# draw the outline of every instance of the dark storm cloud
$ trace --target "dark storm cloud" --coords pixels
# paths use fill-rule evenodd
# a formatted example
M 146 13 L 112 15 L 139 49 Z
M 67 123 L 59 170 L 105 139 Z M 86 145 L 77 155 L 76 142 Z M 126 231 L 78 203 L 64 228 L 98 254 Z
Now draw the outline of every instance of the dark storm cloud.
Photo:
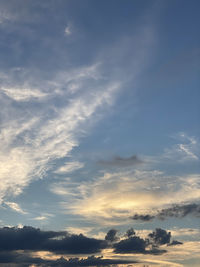
M 62 232 L 44 231 L 31 227 L 25 226 L 22 228 L 13 228 L 15 227 L 10 228 L 8 227 L 0 228 L 0 251 L 7 250 L 9 251 L 14 250 L 35 250 L 33 251 L 42 250 L 46 250 L 51 251 L 56 253 L 77 254 L 88 254 L 100 252 L 101 250 L 107 246 L 107 242 L 104 240 L 100 240 L 86 237 L 82 234 L 78 235 L 71 235 L 66 232 Z
M 109 230 L 105 237 L 106 242 L 107 241 L 114 242 L 118 240 L 118 239 L 117 235 L 116 237 L 117 231 L 116 229 L 113 229 Z
M 200 204 L 197 204 L 193 203 L 191 204 L 179 205 L 175 205 L 169 208 L 158 211 L 157 214 L 153 215 L 147 214 L 133 214 L 135 215 L 131 216 L 131 219 L 136 220 L 147 221 L 145 222 L 150 221 L 154 219 L 164 220 L 171 217 L 178 218 L 182 218 L 188 215 L 191 215 L 196 217 L 200 217 Z
M 127 158 L 125 158 L 118 156 L 113 157 L 111 160 L 102 160 L 98 161 L 98 163 L 106 167 L 127 167 L 135 165 L 142 163 L 144 162 L 135 155 L 132 156 Z

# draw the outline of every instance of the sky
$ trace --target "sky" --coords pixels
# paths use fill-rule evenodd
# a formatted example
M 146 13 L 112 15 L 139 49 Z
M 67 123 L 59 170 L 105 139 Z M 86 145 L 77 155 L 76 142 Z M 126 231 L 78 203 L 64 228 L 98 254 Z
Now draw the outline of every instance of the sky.
M 199 18 L 200 4 L 198 0 L 45 0 L 0 0 L 0 185 L 0 266 L 142 266 L 174 267 L 189 266 L 198 267 L 200 263 L 200 182 L 200 49 Z

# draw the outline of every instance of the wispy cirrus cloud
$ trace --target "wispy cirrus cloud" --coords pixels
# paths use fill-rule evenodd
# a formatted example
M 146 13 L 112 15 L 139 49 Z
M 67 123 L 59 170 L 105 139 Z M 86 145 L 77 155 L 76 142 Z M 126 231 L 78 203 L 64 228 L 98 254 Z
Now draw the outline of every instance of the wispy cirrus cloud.
M 33 98 L 41 99 L 42 98 L 46 96 L 46 94 L 45 93 L 33 88 L 19 88 L 11 87 L 13 88 L 5 87 L 1 87 L 0 90 L 6 94 L 6 95 L 14 100 L 19 101 L 27 101 Z
M 16 212 L 20 213 L 21 214 L 27 214 L 27 212 L 22 209 L 18 203 L 12 202 L 4 202 L 4 204 L 8 206 L 8 207 Z
M 76 161 L 72 161 L 74 162 L 68 162 L 64 165 L 58 168 L 55 172 L 55 173 L 62 174 L 66 173 L 70 173 L 76 170 L 80 169 L 84 167 L 84 164 L 80 162 Z
M 194 161 L 198 161 L 199 159 L 199 152 L 200 144 L 197 138 L 189 136 L 185 133 L 182 132 L 175 136 L 173 137 L 178 140 L 178 144 L 175 145 L 170 148 L 164 150 L 163 158 L 170 160 L 175 160 L 178 162 Z
M 38 102 L 33 90 L 26 91 L 25 96 L 23 91 L 13 89 L 8 96 L 10 98 L 5 98 L 5 90 L 0 92 L 0 101 L 2 105 L 2 113 L 7 114 L 3 118 L 0 136 L 1 151 L 0 156 L 0 199 L 2 199 L 10 194 L 17 195 L 22 192 L 23 188 L 28 185 L 31 180 L 44 176 L 47 169 L 53 169 L 51 163 L 56 160 L 67 156 L 74 147 L 78 145 L 80 137 L 85 135 L 87 131 L 85 127 L 85 122 L 92 124 L 94 120 L 96 111 L 103 106 L 111 105 L 120 86 L 120 82 L 101 79 L 99 73 L 98 66 L 96 63 L 94 66 L 82 68 L 78 70 L 72 71 L 73 75 L 62 74 L 58 74 L 54 81 L 50 82 L 48 81 L 46 85 L 43 89 L 39 88 L 37 92 L 41 92 Z M 69 96 L 68 85 L 80 80 L 84 80 L 81 94 Z M 71 171 L 82 166 L 73 163 L 69 164 L 59 170 L 61 172 Z M 94 93 L 89 85 L 91 82 L 96 84 L 97 89 Z M 14 106 L 12 101 L 17 101 L 18 105 Z M 26 83 L 31 82 L 28 75 Z M 46 96 L 51 95 L 50 100 Z M 25 100 L 29 100 L 27 106 Z M 42 96 L 44 99 L 40 101 Z M 82 130 L 80 132 L 80 125 Z

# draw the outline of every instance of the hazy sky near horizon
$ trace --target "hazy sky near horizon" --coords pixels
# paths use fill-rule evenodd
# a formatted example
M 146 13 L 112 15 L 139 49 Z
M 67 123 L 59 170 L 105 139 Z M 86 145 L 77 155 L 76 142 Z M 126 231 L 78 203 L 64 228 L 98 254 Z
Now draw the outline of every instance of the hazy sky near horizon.
M 110 229 L 115 229 L 122 241 L 128 228 L 133 228 L 137 234 L 143 237 L 158 227 L 171 232 L 173 237 L 184 244 L 165 248 L 168 252 L 158 255 L 150 254 L 138 255 L 131 254 L 118 256 L 117 260 L 124 259 L 163 266 L 199 266 L 200 218 L 200 48 L 199 19 L 200 3 L 196 0 L 70 0 L 0 0 L 0 171 L 0 226 L 30 226 L 47 231 L 67 231 L 76 235 L 81 233 L 92 238 L 103 239 Z M 106 250 L 100 254 L 108 258 L 116 258 L 112 251 Z

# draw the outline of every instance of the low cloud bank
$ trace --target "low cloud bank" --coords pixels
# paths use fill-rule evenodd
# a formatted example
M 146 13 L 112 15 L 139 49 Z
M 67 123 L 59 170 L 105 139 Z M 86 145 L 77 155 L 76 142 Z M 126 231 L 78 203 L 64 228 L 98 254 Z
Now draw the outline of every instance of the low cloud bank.
M 133 263 L 133 261 L 106 259 L 101 258 L 103 257 L 96 257 L 91 254 L 102 253 L 105 248 L 113 249 L 113 253 L 120 254 L 133 254 L 137 253 L 146 254 L 151 254 L 153 255 L 165 253 L 167 250 L 160 249 L 160 245 L 177 245 L 182 243 L 178 241 L 174 241 L 170 242 L 171 238 L 171 233 L 165 230 L 158 228 L 147 236 L 145 239 L 137 236 L 132 228 L 128 229 L 124 236 L 118 236 L 118 230 L 114 229 L 110 229 L 103 239 L 90 238 L 85 236 L 82 234 L 77 235 L 75 234 L 71 234 L 65 231 L 45 231 L 29 226 L 24 226 L 23 228 L 11 227 L 6 227 L 0 228 L 0 263 L 8 264 L 12 263 L 19 264 L 19 266 L 28 266 L 28 264 L 34 264 L 38 266 L 100 266 L 116 264 L 124 264 Z M 60 254 L 64 255 L 60 259 L 48 260 L 38 257 L 33 257 L 31 252 L 37 252 L 40 251 L 48 251 L 54 254 Z M 66 255 L 87 255 L 87 258 L 81 259 L 76 257 L 68 259 L 68 260 L 63 257 Z

